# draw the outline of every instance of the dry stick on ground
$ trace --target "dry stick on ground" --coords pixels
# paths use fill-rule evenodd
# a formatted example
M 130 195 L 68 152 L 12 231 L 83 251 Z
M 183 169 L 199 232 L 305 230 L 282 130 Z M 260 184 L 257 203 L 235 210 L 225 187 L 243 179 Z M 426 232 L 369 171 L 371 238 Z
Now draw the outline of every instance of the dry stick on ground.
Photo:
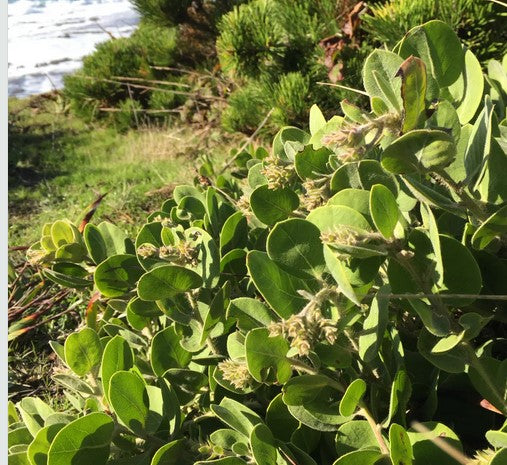
M 20 329 L 20 334 L 25 334 L 30 331 L 38 327 L 48 323 L 50 321 L 60 317 L 75 310 L 77 306 L 83 303 L 83 299 L 79 299 L 79 300 L 75 302 L 66 309 L 33 325 Z M 46 309 L 44 312 L 40 312 L 36 315 L 37 317 L 44 313 L 50 309 Z
M 160 113 L 180 113 L 181 110 L 173 109 L 124 109 L 114 108 L 102 107 L 104 108 L 99 108 L 99 111 L 106 112 L 116 112 L 135 111 L 141 113 L 157 114 Z
M 201 76 L 207 76 L 212 74 L 210 73 L 205 73 L 178 68 L 174 67 L 156 66 L 151 66 L 149 67 L 156 70 L 169 71 L 173 71 L 180 72 L 184 74 L 194 75 Z
M 11 246 L 13 247 L 9 247 L 8 250 L 9 252 L 14 251 L 24 251 L 29 249 L 31 247 L 29 246 Z
M 322 82 L 317 82 L 318 85 L 322 85 L 327 86 L 340 88 L 346 90 L 357 93 L 363 95 L 368 96 L 370 95 L 366 92 L 362 91 L 358 89 L 353 88 L 342 85 L 332 83 Z
M 20 279 L 28 267 L 29 266 L 29 262 L 27 261 L 22 265 L 21 270 L 17 271 L 17 275 L 13 282 L 9 285 L 10 288 L 14 288 L 14 287 Z M 9 248 L 9 252 L 11 249 L 16 250 L 27 250 L 28 248 L 29 247 L 23 248 L 25 247 L 16 247 L 12 248 Z
M 131 110 L 133 110 L 135 123 L 136 123 L 136 128 L 139 129 L 139 125 L 138 114 L 135 107 Z M 132 84 L 127 83 L 127 89 L 129 94 L 129 98 L 133 101 L 134 101 L 133 95 L 131 89 Z
M 54 296 L 47 298 L 47 294 L 45 294 L 36 299 L 32 301 L 28 304 L 18 308 L 14 307 L 11 307 L 8 312 L 8 320 L 10 324 L 15 318 L 21 314 L 27 309 L 35 305 L 39 305 L 37 311 L 28 316 L 43 314 L 49 310 L 55 305 L 69 295 L 71 291 L 69 290 L 63 290 L 58 293 Z M 42 308 L 47 305 L 47 308 L 43 310 Z
M 250 143 L 251 143 L 258 133 L 267 122 L 274 110 L 274 108 L 271 108 L 271 109 L 267 114 L 263 120 L 254 132 L 240 148 L 235 156 L 224 165 L 218 174 L 222 174 L 238 157 L 242 152 L 248 145 Z
M 193 88 L 190 85 L 177 82 L 169 81 L 156 80 L 152 80 L 144 78 L 128 77 L 115 76 L 111 76 L 111 79 L 114 79 L 122 81 L 143 82 L 153 84 L 171 85 L 188 88 Z
M 126 86 L 147 90 L 152 90 L 169 93 L 188 96 L 198 99 L 207 100 L 227 101 L 224 98 L 216 96 L 209 96 L 199 95 L 199 93 L 195 92 L 175 91 L 177 90 L 159 88 L 155 87 L 129 83 L 108 79 L 96 78 L 89 76 L 79 75 L 75 75 L 77 77 L 94 81 L 105 82 Z

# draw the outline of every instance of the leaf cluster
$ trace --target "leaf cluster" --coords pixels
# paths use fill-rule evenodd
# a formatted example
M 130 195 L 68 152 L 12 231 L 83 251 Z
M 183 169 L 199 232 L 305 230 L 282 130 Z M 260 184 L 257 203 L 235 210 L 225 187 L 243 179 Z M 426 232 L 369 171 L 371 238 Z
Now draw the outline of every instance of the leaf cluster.
M 363 80 L 372 111 L 364 111 L 344 100 L 341 105 L 344 115 L 327 120 L 316 105 L 310 109 L 309 132 L 290 126 L 278 131 L 270 150 L 252 147 L 235 155 L 234 168 L 223 174 L 205 160 L 194 185 L 177 185 L 171 198 L 149 217 L 133 240 L 111 223 L 89 224 L 81 231 L 64 219 L 45 226 L 41 240 L 30 249 L 29 257 L 43 265 L 48 280 L 92 294 L 81 329 L 52 346 L 65 368 L 53 377 L 74 407 L 65 413 L 56 412 L 39 399 L 29 397 L 9 407 L 9 449 L 11 462 L 52 465 L 73 463 L 122 464 L 225 464 L 229 465 L 482 463 L 501 465 L 507 454 L 505 329 L 507 203 L 504 178 L 507 171 L 505 120 L 499 121 L 490 93 L 498 100 L 505 69 L 492 65 L 486 94 L 480 63 L 444 22 L 432 21 L 412 29 L 393 51 L 375 50 L 363 64 Z

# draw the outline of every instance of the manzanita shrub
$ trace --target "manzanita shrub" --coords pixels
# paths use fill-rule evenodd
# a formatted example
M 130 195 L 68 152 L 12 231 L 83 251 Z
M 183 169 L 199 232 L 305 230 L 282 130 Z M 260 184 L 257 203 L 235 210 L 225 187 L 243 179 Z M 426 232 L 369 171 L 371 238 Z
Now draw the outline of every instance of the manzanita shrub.
M 491 65 L 487 87 L 478 61 L 443 22 L 432 21 L 410 31 L 393 51 L 375 50 L 364 63 L 363 84 L 372 106 L 369 114 L 344 101 L 340 104 L 345 116 L 325 120 L 317 106 L 311 109 L 310 134 L 291 126 L 279 130 L 269 151 L 260 148 L 237 154 L 234 167 L 222 175 L 206 161 L 195 185 L 179 185 L 160 210 L 150 215 L 133 240 L 111 223 L 88 224 L 82 233 L 66 219 L 44 226 L 42 240 L 31 248 L 29 257 L 45 266 L 44 275 L 58 284 L 92 294 L 82 329 L 51 345 L 65 368 L 54 375 L 73 408 L 59 413 L 39 399 L 30 397 L 9 406 L 9 463 L 39 465 L 121 464 L 314 465 L 505 464 L 507 460 L 505 298 L 507 287 L 507 168 L 505 111 L 506 69 L 499 63 Z

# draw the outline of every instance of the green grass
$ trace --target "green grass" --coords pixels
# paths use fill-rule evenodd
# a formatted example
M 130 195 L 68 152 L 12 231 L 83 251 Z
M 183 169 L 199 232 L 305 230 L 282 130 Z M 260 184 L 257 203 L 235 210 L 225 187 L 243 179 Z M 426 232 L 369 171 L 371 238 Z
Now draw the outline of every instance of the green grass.
M 238 145 L 240 136 L 224 136 L 210 127 L 198 128 L 187 125 L 168 127 L 142 127 L 123 134 L 110 127 L 90 126 L 68 112 L 60 98 L 44 98 L 40 96 L 25 100 L 10 99 L 9 107 L 9 246 L 27 246 L 38 240 L 43 224 L 62 218 L 77 221 L 85 208 L 101 194 L 108 192 L 92 221 L 108 220 L 131 231 L 167 198 L 174 183 L 190 182 L 195 175 L 198 155 L 205 152 L 221 163 L 232 148 Z
M 231 149 L 240 145 L 246 136 L 222 135 L 217 128 L 183 125 L 156 127 L 141 127 L 123 134 L 110 127 L 90 126 L 70 113 L 58 96 L 38 96 L 23 100 L 13 99 L 9 100 L 9 243 L 10 247 L 31 245 L 39 239 L 44 223 L 63 218 L 77 221 L 87 206 L 101 194 L 108 192 L 92 219 L 95 224 L 103 220 L 112 222 L 133 234 L 151 211 L 158 209 L 162 202 L 168 198 L 175 184 L 192 181 L 196 173 L 199 155 L 206 152 L 219 164 L 224 162 Z M 74 330 L 82 321 L 83 303 L 72 313 L 51 319 L 64 310 L 78 297 L 72 294 L 39 318 L 26 324 L 39 324 L 39 326 L 9 343 L 9 395 L 15 402 L 26 396 L 41 396 L 52 404 L 66 402 L 61 388 L 55 386 L 51 378 L 59 363 L 48 344 L 50 340 L 64 341 L 65 335 Z M 24 250 L 9 253 L 11 262 L 19 272 L 23 272 Z M 25 293 L 24 285 L 33 288 L 39 281 L 36 277 L 32 283 L 27 277 L 16 285 Z M 35 304 L 27 307 L 19 318 L 28 316 L 41 309 Z M 30 268 L 25 273 L 30 275 L 38 270 Z M 48 293 L 49 300 L 56 294 L 56 290 Z M 10 305 L 17 303 L 15 297 Z

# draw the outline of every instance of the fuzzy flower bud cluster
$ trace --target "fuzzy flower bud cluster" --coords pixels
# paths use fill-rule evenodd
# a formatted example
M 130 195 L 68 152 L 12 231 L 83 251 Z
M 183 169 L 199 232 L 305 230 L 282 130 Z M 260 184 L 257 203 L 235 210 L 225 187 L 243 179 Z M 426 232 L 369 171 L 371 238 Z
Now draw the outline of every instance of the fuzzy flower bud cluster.
M 301 206 L 308 211 L 310 211 L 320 206 L 324 203 L 325 199 L 324 194 L 326 186 L 319 186 L 315 180 L 308 180 L 303 183 L 303 188 L 305 189 L 305 193 L 301 200 Z
M 268 188 L 273 190 L 285 187 L 292 182 L 295 176 L 295 171 L 293 165 L 285 163 L 281 160 L 273 156 L 269 156 L 264 161 L 264 167 L 260 172 L 267 178 L 268 184 Z
M 236 361 L 230 360 L 226 360 L 219 363 L 218 368 L 222 373 L 223 379 L 231 383 L 236 389 L 245 389 L 252 383 L 253 379 L 249 372 L 246 364 Z
M 399 133 L 401 122 L 399 114 L 388 113 L 375 118 L 370 118 L 366 115 L 364 115 L 366 122 L 362 124 L 350 124 L 346 125 L 338 131 L 332 133 L 326 136 L 323 140 L 324 145 L 336 149 L 339 156 L 342 162 L 347 162 L 362 159 L 369 149 L 373 147 L 380 139 L 384 132 Z
M 199 249 L 190 245 L 187 241 L 181 241 L 176 245 L 162 246 L 158 248 L 152 244 L 146 243 L 141 245 L 137 250 L 138 255 L 144 258 L 158 258 L 169 261 L 176 264 L 184 266 L 187 265 L 196 266 L 198 263 L 198 257 Z
M 249 218 L 252 214 L 250 207 L 250 203 L 248 194 L 243 194 L 238 200 L 236 204 L 236 208 L 237 207 L 239 211 L 241 211 L 246 218 Z
M 39 263 L 45 258 L 47 254 L 44 250 L 34 249 L 31 248 L 27 250 L 26 255 L 28 263 L 33 266 Z
M 358 247 L 366 247 L 377 250 L 385 253 L 391 244 L 383 238 L 380 234 L 366 231 L 345 225 L 341 225 L 333 230 L 321 233 L 321 239 L 323 243 L 333 246 Z
M 164 217 L 164 219 L 161 215 L 157 215 L 157 216 L 153 218 L 154 223 L 155 222 L 159 222 L 161 223 L 163 227 L 173 227 L 177 226 L 170 218 Z
M 315 308 L 309 308 L 303 314 L 293 315 L 287 320 L 282 320 L 281 322 L 271 323 L 268 328 L 271 336 L 276 336 L 280 335 L 290 341 L 290 346 L 297 349 L 299 356 L 307 356 L 314 347 L 316 343 L 326 341 L 330 344 L 334 344 L 337 337 L 337 329 L 335 324 L 332 320 L 324 318 L 320 310 Z
M 467 463 L 467 465 L 489 465 L 495 455 L 495 451 L 491 449 L 485 449 L 487 450 L 478 451 L 472 460 Z

